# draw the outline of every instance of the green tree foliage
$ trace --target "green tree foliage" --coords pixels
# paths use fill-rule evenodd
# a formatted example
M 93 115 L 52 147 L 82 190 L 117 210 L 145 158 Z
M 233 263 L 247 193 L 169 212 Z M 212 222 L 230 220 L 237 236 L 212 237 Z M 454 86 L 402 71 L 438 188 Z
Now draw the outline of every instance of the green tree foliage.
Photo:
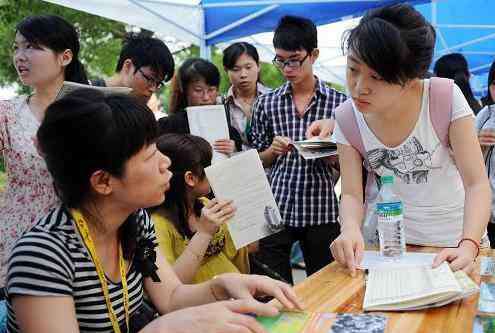
M 68 8 L 38 0 L 0 0 L 0 86 L 10 85 L 18 80 L 12 61 L 12 45 L 15 35 L 15 26 L 25 17 L 31 15 L 49 14 L 58 15 L 75 25 L 80 34 L 81 50 L 80 57 L 90 77 L 99 76 L 109 76 L 114 72 L 118 55 L 126 32 L 124 24 Z

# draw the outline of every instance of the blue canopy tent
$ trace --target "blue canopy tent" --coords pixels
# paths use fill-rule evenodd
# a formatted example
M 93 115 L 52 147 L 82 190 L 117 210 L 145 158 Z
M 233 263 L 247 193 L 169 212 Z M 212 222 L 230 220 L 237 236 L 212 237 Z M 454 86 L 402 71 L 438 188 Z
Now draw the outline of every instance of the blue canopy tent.
M 201 56 L 208 58 L 210 54 L 209 46 L 262 32 L 272 31 L 281 16 L 289 14 L 304 16 L 312 19 L 317 25 L 321 25 L 361 16 L 366 10 L 404 1 L 390 0 L 202 0 L 44 0 L 54 3 L 77 9 L 151 30 L 201 47 Z M 435 58 L 451 52 L 461 52 L 467 57 L 472 74 L 472 84 L 478 96 L 486 91 L 486 74 L 495 55 L 495 25 L 491 17 L 495 10 L 495 0 L 433 0 L 416 0 L 407 2 L 415 5 L 432 23 L 436 27 L 438 35 Z M 327 69 L 333 65 L 329 61 Z M 320 33 L 320 40 L 325 39 Z
M 201 54 L 204 58 L 209 56 L 209 46 L 237 38 L 273 30 L 281 16 L 290 14 L 308 17 L 318 25 L 326 24 L 348 18 L 362 15 L 366 10 L 386 5 L 403 2 L 396 0 L 202 0 L 90 0 L 44 0 L 49 2 L 80 10 L 137 26 L 160 33 L 174 36 L 180 40 L 189 42 L 201 46 Z M 415 0 L 407 2 L 414 4 L 426 3 L 431 0 Z
M 487 89 L 487 73 L 492 63 L 495 59 L 495 26 L 493 16 L 495 12 L 495 1 L 491 0 L 451 0 L 447 1 L 440 1 L 429 4 L 416 5 L 416 8 L 433 24 L 436 29 L 437 35 L 437 42 L 435 52 L 435 60 L 446 54 L 456 52 L 461 53 L 467 58 L 470 70 L 472 75 L 471 84 L 475 93 L 479 97 L 485 94 Z

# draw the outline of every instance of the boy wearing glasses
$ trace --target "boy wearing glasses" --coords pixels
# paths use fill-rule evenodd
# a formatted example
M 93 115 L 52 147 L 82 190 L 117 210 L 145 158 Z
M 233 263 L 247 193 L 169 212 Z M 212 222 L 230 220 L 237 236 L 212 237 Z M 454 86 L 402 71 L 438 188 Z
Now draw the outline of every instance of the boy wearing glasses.
M 330 170 L 323 159 L 305 160 L 297 152 L 290 149 L 290 142 L 304 140 L 306 130 L 313 121 L 324 118 L 331 118 L 333 110 L 347 98 L 342 94 L 328 87 L 313 74 L 313 65 L 318 57 L 317 40 L 317 31 L 313 22 L 302 17 L 285 16 L 279 22 L 274 35 L 273 42 L 276 54 L 273 62 L 282 72 L 287 82 L 279 88 L 259 97 L 253 106 L 253 114 L 251 140 L 253 145 L 260 153 L 260 157 L 265 167 L 271 167 L 270 184 L 285 224 L 285 230 L 260 241 L 260 249 L 256 257 L 288 281 L 293 282 L 289 261 L 291 246 L 296 240 L 300 241 L 306 266 L 307 275 L 314 273 L 333 260 L 327 246 L 340 232 L 337 221 L 338 206 L 334 190 L 334 185 Z
M 133 93 L 146 104 L 153 93 L 162 87 L 165 82 L 172 78 L 174 71 L 174 60 L 171 53 L 166 45 L 160 40 L 156 38 L 146 37 L 131 35 L 125 41 L 118 60 L 115 74 L 107 80 L 99 79 L 91 81 L 92 85 L 98 86 L 119 87 L 128 87 L 133 89 Z

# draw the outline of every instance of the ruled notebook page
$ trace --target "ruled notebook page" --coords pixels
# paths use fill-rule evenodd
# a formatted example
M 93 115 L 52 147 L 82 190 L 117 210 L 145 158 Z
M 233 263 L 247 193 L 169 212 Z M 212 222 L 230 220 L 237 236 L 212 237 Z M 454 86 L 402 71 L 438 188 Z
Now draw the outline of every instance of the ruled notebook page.
M 369 272 L 367 282 L 363 308 L 372 310 L 374 307 L 378 307 L 392 309 L 398 309 L 411 307 L 415 307 L 444 300 L 450 297 L 455 297 L 462 293 L 462 290 L 454 275 L 446 262 L 437 268 L 433 269 L 427 266 L 407 267 L 393 268 L 393 262 L 392 267 L 372 269 Z

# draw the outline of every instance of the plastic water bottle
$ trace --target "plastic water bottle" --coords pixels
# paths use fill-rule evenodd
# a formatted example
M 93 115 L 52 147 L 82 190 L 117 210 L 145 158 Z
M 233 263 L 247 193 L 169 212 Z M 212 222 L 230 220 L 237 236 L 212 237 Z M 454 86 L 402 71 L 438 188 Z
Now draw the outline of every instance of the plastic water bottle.
M 392 259 L 401 257 L 406 252 L 405 237 L 403 222 L 403 204 L 399 197 L 393 192 L 394 176 L 386 175 L 381 177 L 382 186 L 378 195 L 378 201 L 376 205 L 376 212 L 378 223 L 378 227 L 380 250 L 381 256 Z

